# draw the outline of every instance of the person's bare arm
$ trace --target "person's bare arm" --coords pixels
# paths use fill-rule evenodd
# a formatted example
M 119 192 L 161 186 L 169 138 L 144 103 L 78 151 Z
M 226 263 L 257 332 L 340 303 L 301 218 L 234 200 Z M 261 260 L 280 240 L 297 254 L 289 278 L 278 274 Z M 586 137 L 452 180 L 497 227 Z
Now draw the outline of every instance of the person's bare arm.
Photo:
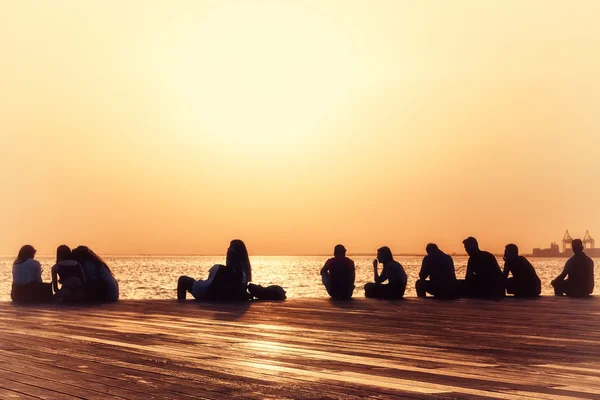
M 419 278 L 423 280 L 427 279 L 428 278 L 430 274 L 429 269 L 429 261 L 427 257 L 425 257 L 422 262 L 422 265 L 419 274 Z
M 327 261 L 322 268 L 320 272 L 320 276 L 327 275 L 329 272 L 330 265 L 328 261 Z
M 508 278 L 510 271 L 510 266 L 509 268 L 508 263 L 505 262 L 504 266 L 503 275 L 504 280 L 506 280 Z
M 382 283 L 386 281 L 387 279 L 387 275 L 385 270 L 385 266 L 383 267 L 381 275 L 378 272 L 378 262 L 376 258 L 373 263 L 374 271 L 374 279 L 375 283 Z
M 58 265 L 54 265 L 51 270 L 52 282 L 52 286 L 55 293 L 57 293 L 59 289 L 58 286 L 57 266 Z
M 553 283 L 559 281 L 563 281 L 568 275 L 570 271 L 572 263 L 570 258 L 565 264 L 564 268 L 561 274 L 556 277 L 552 282 Z

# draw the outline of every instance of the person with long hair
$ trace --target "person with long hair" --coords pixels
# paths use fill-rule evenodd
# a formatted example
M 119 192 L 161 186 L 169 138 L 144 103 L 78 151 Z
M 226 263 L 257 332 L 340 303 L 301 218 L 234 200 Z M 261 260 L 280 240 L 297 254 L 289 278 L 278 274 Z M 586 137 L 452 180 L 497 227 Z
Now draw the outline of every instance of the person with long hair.
M 217 264 L 210 268 L 207 280 L 197 279 L 187 276 L 182 276 L 178 279 L 177 292 L 177 297 L 180 301 L 186 299 L 186 294 L 189 293 L 197 300 L 248 300 L 247 288 L 249 280 L 251 276 L 251 267 L 247 250 L 243 241 L 235 239 L 231 242 L 227 252 L 225 265 Z
M 119 297 L 119 286 L 117 281 L 107 263 L 89 247 L 85 246 L 79 246 L 73 250 L 73 257 L 82 265 L 86 279 L 85 291 L 87 300 L 94 302 L 107 302 L 118 301 Z
M 252 282 L 252 271 L 248 252 L 245 243 L 241 240 L 235 239 L 230 242 L 230 249 L 234 249 L 238 253 L 240 258 L 239 263 L 242 269 L 242 271 L 245 275 L 245 279 L 246 283 Z
M 57 248 L 56 264 L 52 268 L 51 272 L 52 276 L 52 284 L 57 301 L 73 302 L 78 301 L 84 301 L 85 297 L 84 286 L 86 282 L 84 271 L 80 263 L 74 259 L 71 249 L 67 245 L 62 245 Z
M 36 250 L 32 245 L 25 245 L 20 250 L 13 264 L 12 272 L 13 278 L 11 293 L 11 299 L 16 302 L 40 302 L 51 301 L 52 297 L 52 290 L 50 284 L 44 284 L 42 280 L 42 270 L 40 262 L 35 260 Z
M 378 249 L 377 258 L 373 261 L 374 283 L 367 283 L 364 288 L 365 290 L 365 297 L 371 298 L 398 299 L 404 296 L 407 283 L 407 275 L 404 269 L 400 263 L 394 260 L 391 249 L 386 246 Z M 378 273 L 378 263 L 384 265 L 381 274 Z M 389 283 L 384 284 L 385 280 Z

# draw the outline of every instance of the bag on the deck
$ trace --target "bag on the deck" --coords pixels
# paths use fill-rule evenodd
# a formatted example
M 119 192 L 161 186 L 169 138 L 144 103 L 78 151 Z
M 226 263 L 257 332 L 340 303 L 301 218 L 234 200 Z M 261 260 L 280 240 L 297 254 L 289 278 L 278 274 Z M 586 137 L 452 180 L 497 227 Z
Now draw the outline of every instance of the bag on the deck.
M 259 300 L 286 300 L 286 292 L 281 286 L 275 285 L 271 285 L 267 287 L 264 287 L 260 285 L 252 284 L 248 284 L 248 290 L 253 297 Z

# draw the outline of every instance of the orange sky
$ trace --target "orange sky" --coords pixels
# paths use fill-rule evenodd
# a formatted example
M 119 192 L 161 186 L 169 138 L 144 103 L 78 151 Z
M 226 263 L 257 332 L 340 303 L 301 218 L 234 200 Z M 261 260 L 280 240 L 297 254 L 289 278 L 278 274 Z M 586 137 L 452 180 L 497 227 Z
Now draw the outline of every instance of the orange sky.
M 600 237 L 600 66 L 599 1 L 334 1 L 278 2 L 176 1 L 0 1 L 0 254 L 15 255 L 21 245 L 29 242 L 48 255 L 58 244 L 88 244 L 103 254 L 222 254 L 231 238 L 244 238 L 253 254 L 328 253 L 340 241 L 352 252 L 374 252 L 379 245 L 389 245 L 397 253 L 422 252 L 427 241 L 435 241 L 448 251 L 462 251 L 461 239 L 475 234 L 485 249 L 500 251 L 507 242 L 516 242 L 525 250 L 560 239 L 566 227 L 577 237 L 587 230 Z

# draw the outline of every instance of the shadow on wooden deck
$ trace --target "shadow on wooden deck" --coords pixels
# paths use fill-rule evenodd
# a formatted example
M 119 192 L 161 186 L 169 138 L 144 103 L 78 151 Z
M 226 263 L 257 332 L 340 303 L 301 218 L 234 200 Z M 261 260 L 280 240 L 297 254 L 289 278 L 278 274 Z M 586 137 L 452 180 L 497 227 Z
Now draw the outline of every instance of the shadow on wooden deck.
M 351 399 L 367 397 L 381 399 L 404 398 L 419 399 L 458 398 L 547 399 L 600 398 L 600 299 L 576 299 L 545 297 L 535 300 L 508 299 L 497 301 L 407 299 L 393 302 L 362 299 L 340 302 L 323 299 L 295 299 L 284 302 L 206 303 L 166 301 L 123 301 L 114 304 L 65 306 L 61 305 L 22 306 L 0 302 L 0 398 L 77 399 L 280 399 Z

